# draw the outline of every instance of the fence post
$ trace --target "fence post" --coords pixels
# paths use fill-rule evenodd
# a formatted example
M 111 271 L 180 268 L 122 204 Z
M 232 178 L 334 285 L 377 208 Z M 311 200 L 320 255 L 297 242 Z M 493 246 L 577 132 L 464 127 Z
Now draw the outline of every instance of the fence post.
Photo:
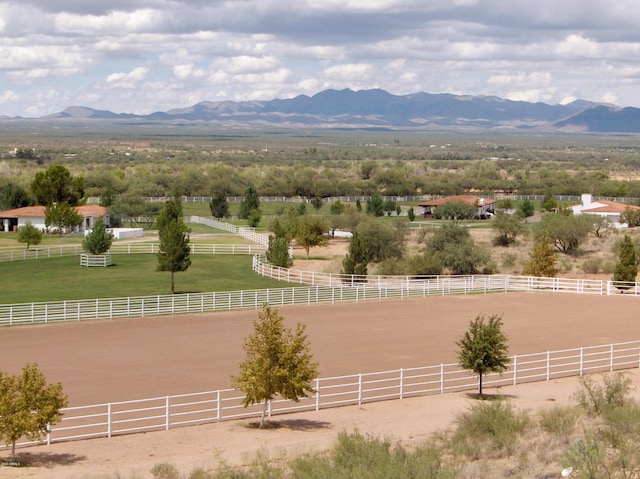
M 169 430 L 170 428 L 170 398 L 168 395 L 166 398 L 165 407 L 166 417 L 165 430 Z
M 580 363 L 579 371 L 579 375 L 581 376 L 583 375 L 584 361 L 584 354 L 583 347 L 580 347 L 580 358 L 579 365 Z
M 610 371 L 611 373 L 614 369 L 614 346 L 612 343 L 610 346 Z
M 112 437 L 112 407 L 111 403 L 107 403 L 107 437 Z
M 358 376 L 358 405 L 361 405 L 362 403 L 362 373 L 359 373 Z
M 514 386 L 517 385 L 517 355 L 514 355 L 513 360 L 513 384 Z
M 547 351 L 547 365 L 546 380 L 549 381 L 550 379 L 550 353 L 551 352 Z
M 444 365 L 445 364 L 441 363 L 440 368 L 440 393 L 443 394 L 444 392 L 445 385 L 444 384 Z
M 320 378 L 316 378 L 316 385 L 315 389 L 316 399 L 316 411 L 319 411 L 320 407 Z
M 400 384 L 399 399 L 403 399 L 403 393 L 404 379 L 404 375 L 403 373 L 404 371 L 402 367 L 400 370 Z
M 219 421 L 220 421 L 221 417 L 221 391 L 219 390 L 217 390 L 217 394 L 216 401 L 217 404 L 216 409 L 216 420 Z

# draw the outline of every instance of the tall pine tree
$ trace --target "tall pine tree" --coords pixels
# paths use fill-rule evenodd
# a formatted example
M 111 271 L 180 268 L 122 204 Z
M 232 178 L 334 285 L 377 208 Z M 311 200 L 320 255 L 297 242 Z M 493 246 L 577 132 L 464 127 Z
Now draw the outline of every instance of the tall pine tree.
M 638 272 L 638 266 L 636 258 L 636 254 L 634 245 L 630 237 L 626 233 L 620 245 L 618 261 L 614 270 L 613 280 L 616 287 L 622 290 L 628 289 L 633 285 L 629 284 L 635 282 Z
M 175 293 L 175 286 L 174 276 L 175 272 L 186 271 L 191 264 L 189 230 L 185 224 L 182 217 L 182 206 L 178 198 L 166 202 L 163 211 L 158 215 L 157 222 L 159 228 L 160 248 L 158 254 L 158 262 L 157 271 L 167 271 L 171 272 L 171 294 Z
M 366 281 L 368 261 L 368 255 L 366 243 L 363 238 L 359 236 L 357 232 L 355 232 L 351 239 L 348 252 L 343 260 L 343 269 L 342 274 L 348 275 L 352 275 L 353 281 L 360 282 Z

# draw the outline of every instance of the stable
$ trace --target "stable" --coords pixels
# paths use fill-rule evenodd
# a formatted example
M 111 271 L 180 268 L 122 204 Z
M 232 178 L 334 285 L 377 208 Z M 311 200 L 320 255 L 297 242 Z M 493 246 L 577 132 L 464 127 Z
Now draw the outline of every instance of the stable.
M 437 207 L 441 206 L 447 203 L 454 202 L 463 203 L 477 207 L 477 212 L 475 216 L 480 219 L 485 219 L 489 218 L 495 214 L 494 207 L 496 200 L 491 199 L 468 194 L 464 194 L 462 195 L 458 195 L 445 197 L 426 201 L 417 205 L 423 208 L 422 216 L 425 218 L 433 217 Z
M 47 231 L 47 227 L 45 223 L 46 210 L 45 206 L 37 205 L 39 206 L 29 206 L 0 212 L 0 231 L 8 232 L 14 231 L 30 222 L 35 227 L 43 231 Z M 81 217 L 82 221 L 77 231 L 84 232 L 92 229 L 97 219 L 102 218 L 106 226 L 109 225 L 109 217 L 105 207 L 98 205 L 84 205 L 73 207 Z

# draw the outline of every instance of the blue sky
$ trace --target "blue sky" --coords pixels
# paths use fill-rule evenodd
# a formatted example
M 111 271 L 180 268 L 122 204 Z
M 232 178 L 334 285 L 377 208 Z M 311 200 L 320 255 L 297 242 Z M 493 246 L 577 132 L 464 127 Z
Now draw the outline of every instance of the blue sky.
M 266 100 L 314 94 L 327 88 L 360 90 L 379 87 L 397 95 L 417 92 L 492 95 L 514 100 L 563 103 L 579 99 L 640 107 L 640 9 L 637 0 L 389 0 L 35 0 L 0 1 L 0 115 L 36 117 L 56 112 L 73 105 L 137 114 L 189 106 L 201 101 Z

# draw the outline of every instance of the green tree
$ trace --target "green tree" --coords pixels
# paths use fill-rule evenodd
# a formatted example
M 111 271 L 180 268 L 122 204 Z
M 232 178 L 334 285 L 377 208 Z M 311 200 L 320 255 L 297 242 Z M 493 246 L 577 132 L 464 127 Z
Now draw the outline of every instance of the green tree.
M 434 212 L 434 217 L 437 219 L 445 219 L 457 221 L 460 220 L 469 220 L 474 218 L 477 215 L 478 207 L 461 201 L 449 201 L 437 207 Z
M 517 211 L 518 216 L 525 219 L 534 215 L 535 211 L 534 203 L 530 199 L 525 199 L 519 204 Z
M 530 253 L 528 262 L 523 266 L 523 274 L 538 277 L 554 277 L 557 275 L 558 271 L 556 267 L 556 254 L 547 235 L 543 232 L 536 240 Z
M 323 202 L 322 198 L 318 197 L 314 197 L 313 199 L 312 197 L 311 203 L 313 207 L 316 211 L 319 211 L 322 207 L 324 203 Z
M 239 375 L 231 377 L 231 385 L 247 394 L 242 402 L 245 407 L 254 404 L 264 402 L 260 423 L 260 429 L 264 426 L 265 415 L 268 405 L 278 394 L 286 399 L 296 401 L 310 393 L 315 392 L 311 386 L 311 381 L 318 376 L 318 364 L 313 361 L 305 325 L 298 323 L 294 331 L 284 326 L 284 317 L 276 310 L 266 304 L 258 314 L 258 319 L 253 321 L 253 333 L 244 340 L 243 348 L 247 357 L 241 362 Z
M 0 210 L 6 210 L 28 206 L 32 204 L 32 200 L 28 191 L 21 185 L 12 181 L 0 179 Z
M 82 217 L 78 214 L 76 210 L 67 203 L 64 202 L 50 205 L 45 208 L 45 224 L 47 228 L 55 228 L 57 233 L 61 235 L 66 231 L 72 230 L 79 226 L 82 222 Z
M 557 250 L 563 253 L 572 255 L 578 253 L 581 244 L 588 236 L 593 229 L 593 215 L 575 215 L 569 210 L 562 210 L 558 213 L 551 213 L 545 214 L 538 226 L 539 231 L 544 231 L 548 236 Z
M 260 211 L 260 210 L 256 209 L 252 209 L 249 214 L 247 218 L 247 225 L 252 228 L 256 228 L 260 222 L 262 218 Z
M 290 268 L 293 264 L 293 260 L 290 255 L 289 250 L 289 245 L 288 241 L 285 237 L 269 236 L 269 245 L 266 254 L 266 258 L 269 263 L 275 266 L 286 268 Z
M 621 222 L 626 223 L 630 227 L 635 227 L 640 226 L 640 209 L 627 206 L 621 215 Z
M 622 290 L 627 289 L 631 287 L 631 283 L 635 282 L 638 272 L 638 264 L 634 244 L 629 236 L 626 233 L 620 245 L 618 260 L 614 269 L 613 280 L 616 287 Z
M 415 219 L 415 212 L 413 207 L 410 207 L 408 210 L 408 218 L 410 222 L 413 222 Z
M 352 275 L 354 281 L 359 282 L 367 281 L 366 280 L 368 261 L 368 256 L 366 243 L 356 231 L 352 236 L 347 253 L 342 263 L 343 265 L 342 274 L 348 275 Z
M 31 184 L 31 189 L 39 204 L 47 206 L 57 203 L 67 203 L 71 206 L 77 206 L 84 196 L 84 179 L 81 177 L 73 177 L 68 169 L 61 165 L 53 165 L 45 171 L 37 172 Z
M 330 211 L 331 215 L 340 215 L 344 213 L 346 209 L 346 206 L 339 199 L 330 204 Z
M 439 258 L 443 265 L 454 275 L 469 274 L 473 274 L 480 270 L 480 267 L 489 263 L 491 258 L 489 253 L 486 249 L 476 246 L 469 232 L 468 228 L 454 223 L 446 223 L 433 234 L 427 242 L 427 249 L 433 252 Z
M 241 219 L 248 219 L 251 212 L 254 210 L 260 211 L 260 201 L 259 196 L 257 191 L 254 186 L 249 186 L 245 191 L 244 197 L 240 205 L 238 216 Z
M 508 355 L 508 338 L 502 331 L 502 318 L 498 315 L 492 315 L 486 320 L 484 316 L 479 316 L 474 320 L 470 322 L 468 331 L 456 343 L 459 348 L 458 355 L 458 361 L 462 368 L 471 370 L 479 376 L 478 388 L 479 396 L 483 397 L 483 376 L 489 373 L 501 373 L 507 370 L 510 359 Z
M 322 246 L 326 245 L 330 239 L 327 235 L 329 228 L 326 222 L 322 217 L 314 216 L 304 216 L 299 219 L 294 235 L 294 238 L 297 244 L 305 249 L 307 259 L 309 259 L 309 252 L 311 247 Z
M 209 205 L 212 216 L 217 219 L 220 220 L 224 218 L 228 218 L 230 215 L 230 207 L 226 195 L 225 191 L 218 191 L 212 198 Z
M 158 216 L 157 222 L 159 226 L 159 233 L 160 245 L 157 257 L 158 261 L 157 271 L 169 271 L 171 274 L 171 294 L 175 294 L 175 287 L 174 276 L 175 272 L 179 272 L 186 271 L 191 264 L 189 230 L 183 220 L 181 215 L 176 217 L 176 205 L 174 200 L 170 200 L 165 203 L 165 207 Z
M 524 228 L 517 216 L 503 213 L 498 213 L 493 219 L 492 226 L 496 234 L 493 241 L 495 245 L 502 246 L 508 246 L 515 243 L 519 235 L 523 234 Z
M 18 229 L 18 235 L 17 240 L 21 243 L 26 243 L 26 249 L 29 249 L 29 245 L 37 245 L 41 243 L 42 237 L 42 231 L 31 224 L 31 222 L 27 220 L 26 224 Z
M 387 199 L 383 201 L 383 210 L 387 216 L 391 216 L 392 213 L 397 210 L 398 205 L 396 201 L 392 199 Z
M 367 214 L 379 217 L 384 215 L 384 200 L 379 194 L 375 193 L 367 200 L 366 205 L 366 212 Z
M 558 208 L 558 203 L 555 199 L 552 194 L 546 194 L 543 199 L 541 205 L 542 210 L 545 211 L 549 212 L 556 211 Z
M 95 223 L 91 232 L 84 237 L 82 245 L 84 250 L 90 254 L 95 255 L 101 255 L 109 251 L 114 239 L 113 234 L 107 230 L 102 219 L 100 217 Z
M 120 224 L 126 221 L 132 226 L 137 226 L 139 222 L 145 222 L 150 228 L 163 206 L 161 203 L 145 201 L 141 197 L 118 197 L 108 209 L 110 216 L 112 225 L 116 224 Z
M 36 363 L 29 363 L 23 367 L 21 375 L 15 376 L 0 372 L 0 437 L 11 445 L 11 457 L 15 462 L 15 443 L 22 437 L 32 440 L 39 440 L 46 434 L 48 426 L 59 421 L 62 415 L 60 410 L 68 405 L 67 398 L 60 383 L 48 385 L 43 374 L 39 369 Z
M 357 225 L 356 231 L 366 244 L 368 259 L 371 262 L 380 262 L 388 258 L 402 258 L 404 251 L 404 230 L 397 229 L 387 222 L 383 222 L 375 219 L 371 218 Z

